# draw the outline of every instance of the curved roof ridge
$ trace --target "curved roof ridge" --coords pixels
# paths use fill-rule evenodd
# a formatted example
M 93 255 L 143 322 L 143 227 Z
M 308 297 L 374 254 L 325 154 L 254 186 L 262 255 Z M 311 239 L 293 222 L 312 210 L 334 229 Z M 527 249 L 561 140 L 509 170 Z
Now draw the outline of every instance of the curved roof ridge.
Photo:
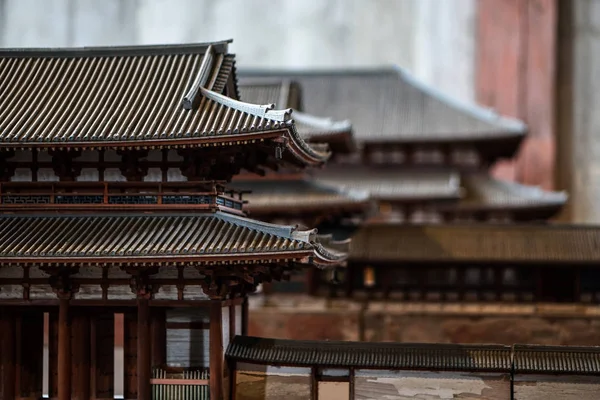
M 259 117 L 268 119 L 279 122 L 289 122 L 290 120 L 291 109 L 277 110 L 274 109 L 275 105 L 273 103 L 265 105 L 261 105 L 248 103 L 228 97 L 205 88 L 201 87 L 200 90 L 203 95 L 212 100 L 227 107 Z
M 492 185 L 495 188 L 520 196 L 524 196 L 538 200 L 543 200 L 564 204 L 568 199 L 568 193 L 565 191 L 549 191 L 537 186 L 528 185 L 516 182 L 499 179 L 489 175 L 481 173 L 472 175 L 470 178 Z
M 202 52 L 212 45 L 217 53 L 227 52 L 228 44 L 232 43 L 234 39 L 227 39 L 218 41 L 175 44 L 158 44 L 136 45 L 112 46 L 94 46 L 72 47 L 53 47 L 47 48 L 35 47 L 13 48 L 0 48 L 0 56 L 86 56 L 98 56 L 125 53 L 128 55 L 135 53 L 148 54 L 161 54 L 173 52 Z
M 344 131 L 352 129 L 352 124 L 350 120 L 346 119 L 342 120 L 335 120 L 329 117 L 321 117 L 311 114 L 299 111 L 294 108 L 293 113 L 295 122 L 307 125 L 314 128 L 321 129 L 329 131 Z
M 259 229 L 262 231 L 266 232 L 292 240 L 296 240 L 311 244 L 315 241 L 317 230 L 315 229 L 301 231 L 297 225 L 280 225 L 256 220 L 249 218 L 226 213 L 220 211 L 215 213 L 217 217 L 228 222 L 246 227 L 252 229 Z
M 470 102 L 458 99 L 450 96 L 446 93 L 430 85 L 427 85 L 405 69 L 395 64 L 392 68 L 400 78 L 424 93 L 433 97 L 447 104 L 458 111 L 464 112 L 474 117 L 492 124 L 497 124 L 517 135 L 521 136 L 526 134 L 528 129 L 527 125 L 520 120 L 513 118 L 501 115 L 492 108 L 482 106 L 474 102 Z
M 367 190 L 345 186 L 341 186 L 333 185 L 329 183 L 320 181 L 316 179 L 303 179 L 307 182 L 315 187 L 325 190 L 331 190 L 338 193 L 345 195 L 352 198 L 356 200 L 368 200 L 372 194 Z

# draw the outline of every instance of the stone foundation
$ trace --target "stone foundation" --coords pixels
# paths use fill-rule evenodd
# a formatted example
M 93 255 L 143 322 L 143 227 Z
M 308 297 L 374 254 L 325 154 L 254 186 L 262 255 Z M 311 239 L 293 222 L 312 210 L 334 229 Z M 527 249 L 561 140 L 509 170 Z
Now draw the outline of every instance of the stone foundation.
M 252 297 L 249 320 L 249 335 L 277 338 L 317 340 L 350 340 L 412 342 L 471 343 L 489 343 L 510 344 L 519 343 L 561 345 L 599 345 L 600 329 L 600 307 L 580 305 L 550 305 L 546 304 L 524 305 L 496 304 L 452 304 L 430 303 L 361 302 L 349 300 L 329 300 L 299 295 L 272 295 L 265 299 Z

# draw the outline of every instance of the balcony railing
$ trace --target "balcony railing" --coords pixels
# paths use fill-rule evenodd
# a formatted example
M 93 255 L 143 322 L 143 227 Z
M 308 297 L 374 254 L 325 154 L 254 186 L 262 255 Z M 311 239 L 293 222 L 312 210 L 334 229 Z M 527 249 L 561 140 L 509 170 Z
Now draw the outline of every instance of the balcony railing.
M 236 192 L 226 191 L 220 182 L 170 182 L 166 183 L 146 182 L 8 182 L 0 184 L 0 210 L 29 208 L 64 209 L 70 210 L 108 208 L 125 209 L 152 208 L 219 209 L 241 213 L 244 205 L 241 192 L 235 199 Z
M 209 400 L 209 371 L 205 369 L 175 371 L 170 369 L 155 368 L 152 373 L 151 385 L 152 387 L 152 400 Z

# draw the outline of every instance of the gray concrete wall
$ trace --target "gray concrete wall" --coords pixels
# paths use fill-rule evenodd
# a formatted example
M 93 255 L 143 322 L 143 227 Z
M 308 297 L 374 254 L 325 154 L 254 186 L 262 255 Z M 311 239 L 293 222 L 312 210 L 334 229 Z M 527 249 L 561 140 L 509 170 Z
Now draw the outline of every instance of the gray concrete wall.
M 166 43 L 234 39 L 233 50 L 238 55 L 239 65 L 247 67 L 316 67 L 371 66 L 386 64 L 398 64 L 407 68 L 424 80 L 460 98 L 470 100 L 474 98 L 474 30 L 475 0 L 103 0 L 0 0 L 0 44 L 5 47 L 79 46 Z
M 566 221 L 578 223 L 600 224 L 600 42 L 600 0 L 579 0 L 571 2 L 559 2 L 560 7 L 559 12 L 560 17 L 558 41 L 559 46 L 557 123 L 558 135 L 557 151 L 558 155 L 557 178 L 560 189 L 566 189 L 570 194 L 570 201 L 564 217 Z

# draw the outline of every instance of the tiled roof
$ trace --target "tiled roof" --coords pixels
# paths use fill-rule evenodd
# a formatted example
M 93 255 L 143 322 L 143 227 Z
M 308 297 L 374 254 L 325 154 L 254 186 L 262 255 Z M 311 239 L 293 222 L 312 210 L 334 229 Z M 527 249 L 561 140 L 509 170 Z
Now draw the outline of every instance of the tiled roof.
M 295 82 L 287 80 L 252 80 L 243 82 L 239 85 L 242 100 L 253 103 L 264 104 L 274 103 L 281 108 L 294 108 L 293 115 L 297 129 L 301 137 L 312 143 L 321 142 L 328 143 L 332 151 L 336 153 L 350 153 L 356 148 L 353 136 L 352 125 L 348 119 L 337 121 L 330 118 L 313 115 L 298 111 L 301 103 L 300 90 Z
M 350 255 L 350 259 L 374 262 L 398 261 L 415 262 L 489 262 L 556 263 L 600 263 L 600 227 L 544 224 L 459 224 L 437 225 L 412 225 L 389 223 L 374 223 L 362 226 L 352 238 Z
M 0 264 L 13 263 L 66 263 L 70 264 L 93 263 L 134 263 L 215 262 L 235 260 L 257 260 L 264 259 L 301 261 L 311 257 L 315 264 L 322 266 L 344 262 L 345 254 L 334 249 L 328 249 L 319 243 L 315 230 L 300 231 L 295 227 L 270 224 L 218 212 L 213 214 L 133 215 L 93 215 L 11 216 L 5 215 L 0 217 Z
M 290 108 L 302 110 L 302 105 L 301 90 L 299 84 L 294 81 L 286 79 L 267 79 L 242 79 L 239 83 L 240 98 L 244 101 L 261 104 L 265 104 L 274 103 L 283 108 Z
M 357 141 L 365 143 L 378 142 L 415 143 L 436 141 L 445 142 L 470 141 L 502 141 L 511 144 L 506 146 L 497 146 L 494 151 L 498 152 L 497 156 L 512 156 L 527 128 L 519 121 L 502 117 L 490 110 L 474 105 L 461 103 L 414 79 L 406 72 L 396 67 L 379 69 L 303 71 L 280 71 L 272 70 L 240 71 L 239 76 L 242 83 L 247 79 L 268 78 L 275 79 L 292 80 L 300 82 L 305 112 L 343 120 L 351 119 Z
M 364 208 L 368 200 L 368 193 L 355 190 L 345 190 L 304 179 L 273 179 L 266 178 L 234 181 L 227 186 L 237 190 L 251 190 L 252 192 L 243 197 L 249 202 L 245 208 L 255 215 L 278 211 L 284 211 L 292 215 L 308 211 L 317 211 L 326 212 L 334 208 L 346 208 L 357 209 Z
M 504 210 L 521 211 L 540 209 L 546 210 L 542 216 L 546 219 L 551 217 L 559 211 L 565 204 L 568 198 L 566 192 L 556 192 L 546 191 L 537 187 L 524 185 L 514 182 L 504 181 L 496 179 L 486 174 L 467 174 L 462 177 L 462 186 L 465 188 L 464 195 L 457 208 L 462 209 L 476 210 L 485 209 L 491 210 L 496 209 Z
M 262 363 L 272 365 L 321 366 L 385 369 L 461 371 L 488 371 L 511 372 L 511 347 L 501 345 L 419 344 L 356 342 L 283 340 L 241 336 L 236 336 L 228 347 L 226 356 L 236 360 Z
M 237 101 L 223 95 L 227 83 L 234 73 L 234 56 L 227 53 L 227 41 L 208 44 L 66 49 L 28 49 L 0 50 L 0 147 L 36 147 L 53 148 L 76 147 L 94 148 L 105 147 L 154 147 L 203 146 L 219 144 L 245 143 L 267 138 L 277 139 L 284 135 L 287 148 L 306 163 L 322 164 L 328 155 L 313 149 L 298 136 L 288 110 L 274 110 L 272 105 L 256 105 Z
M 533 345 L 514 345 L 514 370 L 516 374 L 522 373 L 553 374 L 600 375 L 600 347 L 553 346 Z
M 458 199 L 461 193 L 460 188 L 460 175 L 453 171 L 414 171 L 397 169 L 344 165 L 343 167 L 333 166 L 314 172 L 314 178 L 316 182 L 343 190 L 356 190 L 370 194 L 371 198 L 378 200 L 397 201 Z

